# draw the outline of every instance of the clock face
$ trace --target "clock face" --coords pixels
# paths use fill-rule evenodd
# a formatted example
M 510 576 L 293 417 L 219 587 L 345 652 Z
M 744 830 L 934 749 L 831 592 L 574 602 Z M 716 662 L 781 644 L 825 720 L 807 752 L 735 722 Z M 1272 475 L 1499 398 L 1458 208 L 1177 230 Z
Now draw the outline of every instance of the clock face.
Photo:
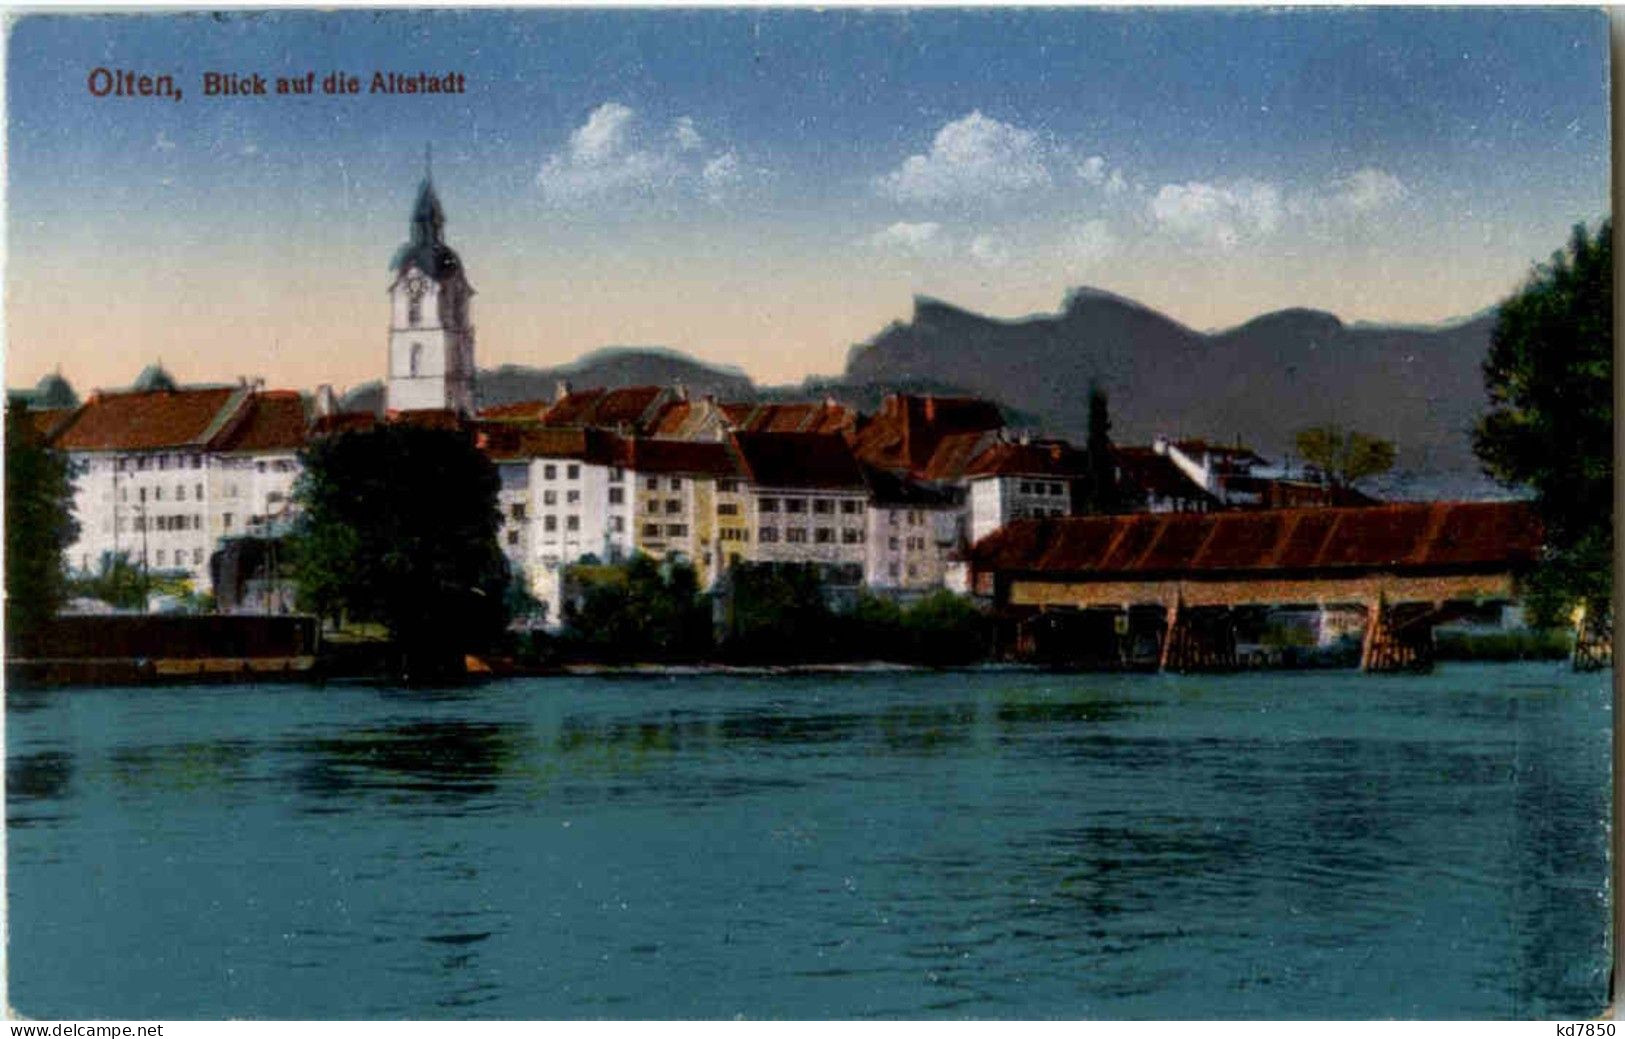
M 426 279 L 420 275 L 414 274 L 408 278 L 405 287 L 410 299 L 415 302 L 421 300 L 426 292 L 427 284 Z

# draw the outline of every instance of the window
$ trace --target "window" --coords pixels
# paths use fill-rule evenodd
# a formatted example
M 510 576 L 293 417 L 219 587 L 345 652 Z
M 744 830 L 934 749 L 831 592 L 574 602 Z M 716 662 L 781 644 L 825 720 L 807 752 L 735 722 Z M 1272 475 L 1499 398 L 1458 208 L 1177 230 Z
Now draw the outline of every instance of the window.
M 557 531 L 557 517 L 553 515 L 548 515 L 544 517 L 544 531 L 551 533 Z
M 657 477 L 650 477 L 646 479 L 645 484 L 646 489 L 650 491 L 657 491 L 659 485 Z
M 665 514 L 670 515 L 679 514 L 682 510 L 682 503 L 680 499 L 668 499 L 665 503 Z
M 723 516 L 737 516 L 739 513 L 739 506 L 735 503 L 719 503 L 717 507 L 717 514 Z
M 197 530 L 203 529 L 202 516 L 201 514 L 193 514 L 192 519 L 192 529 Z
M 610 531 L 617 533 L 623 533 L 625 528 L 624 517 L 618 516 L 610 517 Z
M 643 538 L 655 538 L 659 536 L 660 530 L 659 524 L 651 523 L 643 524 L 642 531 Z
M 547 490 L 543 492 L 543 504 L 549 506 L 557 504 L 557 492 L 553 490 Z
M 759 511 L 764 513 L 779 512 L 779 498 L 763 497 L 759 503 Z
M 194 565 L 200 565 L 203 561 L 203 552 L 201 548 L 196 548 L 193 552 L 193 561 Z
M 566 467 L 566 475 L 567 479 L 574 480 L 579 479 L 580 475 L 580 466 L 576 464 L 571 464 Z
M 888 573 L 890 577 L 894 579 L 898 578 L 900 568 L 898 563 L 893 562 L 888 565 Z
M 818 527 L 815 531 L 815 542 L 821 544 L 829 544 L 834 542 L 834 532 L 833 528 L 827 527 Z
M 616 505 L 624 504 L 624 488 L 618 487 L 611 487 L 608 492 L 608 498 L 609 504 Z
M 806 528 L 800 527 L 793 527 L 786 530 L 785 540 L 790 543 L 805 543 L 807 540 L 807 532 Z
M 739 481 L 735 479 L 723 479 L 718 481 L 717 487 L 718 493 L 737 493 L 739 489 Z
M 409 375 L 416 378 L 420 373 L 421 359 L 423 348 L 421 343 L 413 343 L 410 348 L 409 365 Z
M 813 501 L 813 512 L 816 514 L 832 514 L 834 507 L 833 501 L 826 499 L 818 499 Z
M 687 528 L 686 524 L 669 524 L 666 528 L 667 535 L 671 537 L 687 537 Z
M 154 501 L 163 501 L 163 486 L 154 487 Z
M 898 550 L 899 546 L 899 539 L 894 536 L 889 538 L 888 539 L 888 549 L 892 551 Z
M 548 464 L 543 467 L 543 473 L 544 479 L 551 480 L 556 478 L 557 474 L 557 467 L 553 464 Z
M 856 514 L 860 503 L 854 500 L 844 500 L 841 504 L 841 510 L 843 514 L 849 515 Z
M 899 514 L 894 510 L 888 510 L 886 514 L 889 526 L 895 527 L 899 525 Z
M 1025 494 L 1029 494 L 1033 493 L 1033 486 L 1031 481 L 1023 480 L 1019 482 L 1019 492 Z
M 619 467 L 612 467 L 609 471 L 609 482 L 614 483 L 622 483 L 624 476 L 624 470 Z
M 138 493 L 139 497 L 139 501 L 144 502 L 147 500 L 147 489 L 143 487 L 139 489 Z
M 116 470 L 121 472 L 126 470 L 127 460 L 121 457 L 116 460 Z
M 284 495 L 279 491 L 272 491 L 268 493 L 266 498 L 267 504 L 276 504 L 283 501 Z
M 519 544 L 520 537 L 520 533 L 517 529 L 508 531 L 507 536 L 507 545 L 514 546 Z
M 842 544 L 856 544 L 861 542 L 861 531 L 854 529 L 842 529 Z
M 184 484 L 179 484 L 176 488 L 176 500 L 181 501 L 186 500 L 186 488 Z
M 267 466 L 264 460 L 256 462 L 256 468 L 258 472 L 262 473 L 266 472 Z
M 526 508 L 525 503 L 512 503 L 510 510 L 511 517 L 516 521 L 524 521 L 526 514 Z
M 418 296 L 414 295 L 408 299 L 408 305 L 407 322 L 409 326 L 417 326 L 421 319 L 421 300 Z
M 191 456 L 191 468 L 195 470 L 202 468 L 202 459 L 200 455 L 195 454 Z
M 137 458 L 136 463 L 136 468 L 139 470 L 145 470 L 147 467 L 148 460 L 145 456 Z
M 579 504 L 580 500 L 580 491 L 576 490 L 571 490 L 566 492 L 566 504 Z
M 202 483 L 195 484 L 194 490 L 195 496 L 198 500 L 202 500 L 204 496 Z
M 579 516 L 571 515 L 566 518 L 566 530 L 572 532 L 579 531 L 580 525 L 580 520 Z
M 785 500 L 785 510 L 787 513 L 798 514 L 806 513 L 807 500 L 791 498 Z
M 758 540 L 762 543 L 775 543 L 779 541 L 779 532 L 777 528 L 768 526 L 759 527 Z
M 675 491 L 680 491 L 682 488 L 682 479 L 680 478 L 674 477 L 670 479 L 669 484 L 670 490 Z
M 168 467 L 168 455 L 160 455 L 158 458 L 158 468 L 165 471 Z
M 232 528 L 233 522 L 233 514 L 229 512 L 224 513 L 222 518 L 223 522 L 223 528 L 228 530 Z

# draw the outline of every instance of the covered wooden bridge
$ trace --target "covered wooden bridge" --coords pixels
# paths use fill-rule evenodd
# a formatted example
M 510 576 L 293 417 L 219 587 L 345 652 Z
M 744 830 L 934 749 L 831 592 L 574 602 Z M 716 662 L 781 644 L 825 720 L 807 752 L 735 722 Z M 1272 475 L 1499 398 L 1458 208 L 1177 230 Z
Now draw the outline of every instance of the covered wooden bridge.
M 1247 609 L 1364 610 L 1360 664 L 1369 671 L 1426 667 L 1432 662 L 1432 626 L 1463 613 L 1518 599 L 1520 578 L 1536 560 L 1542 529 L 1528 504 L 1513 502 L 1440 502 L 1352 508 L 1320 508 L 1198 514 L 1151 514 L 1023 520 L 1011 523 L 971 547 L 968 557 L 973 590 L 992 599 L 1000 618 L 1002 649 L 1009 655 L 1105 665 L 1148 664 L 1171 670 L 1221 669 L 1238 665 L 1236 620 Z

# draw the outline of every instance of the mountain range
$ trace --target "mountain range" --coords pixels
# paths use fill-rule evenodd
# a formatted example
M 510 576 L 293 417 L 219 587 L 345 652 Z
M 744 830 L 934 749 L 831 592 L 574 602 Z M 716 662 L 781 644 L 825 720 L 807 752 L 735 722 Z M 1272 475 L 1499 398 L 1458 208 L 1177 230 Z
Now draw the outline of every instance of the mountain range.
M 939 300 L 917 297 L 910 320 L 895 322 L 850 350 L 844 372 L 789 386 L 760 386 L 737 368 L 714 366 L 665 348 L 606 348 L 554 369 L 509 365 L 481 372 L 477 385 L 486 405 L 551 396 L 560 378 L 580 387 L 683 383 L 692 394 L 739 400 L 829 396 L 868 411 L 889 391 L 973 394 L 1000 402 L 1014 424 L 1081 439 L 1086 431 L 1088 387 L 1095 381 L 1108 393 L 1114 441 L 1143 444 L 1159 434 L 1244 442 L 1274 459 L 1290 451 L 1298 429 L 1331 422 L 1395 441 L 1401 470 L 1412 474 L 1477 474 L 1469 433 L 1485 402 L 1480 368 L 1496 318 L 1493 310 L 1439 326 L 1347 324 L 1333 314 L 1307 309 L 1283 309 L 1221 331 L 1196 331 L 1149 307 L 1107 292 L 1084 288 L 1071 292 L 1058 312 L 1011 320 L 988 317 Z M 381 389 L 373 382 L 346 397 L 347 408 L 376 408 Z

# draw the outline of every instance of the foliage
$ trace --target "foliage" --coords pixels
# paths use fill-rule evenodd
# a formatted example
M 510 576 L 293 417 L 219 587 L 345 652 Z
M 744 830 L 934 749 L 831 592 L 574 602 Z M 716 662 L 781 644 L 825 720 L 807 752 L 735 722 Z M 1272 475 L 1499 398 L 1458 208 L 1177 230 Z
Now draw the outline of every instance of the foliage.
M 69 584 L 72 595 L 101 601 L 120 609 L 140 610 L 146 607 L 153 584 L 152 577 L 130 559 L 127 552 L 102 552 L 95 570 L 73 575 Z
M 1612 220 L 1605 220 L 1594 235 L 1576 225 L 1567 249 L 1536 269 L 1522 288 L 1502 304 L 1483 371 L 1490 405 L 1475 432 L 1475 449 L 1488 474 L 1506 484 L 1530 489 L 1545 528 L 1547 558 L 1529 581 L 1529 606 L 1537 624 L 1563 619 L 1574 606 L 1584 604 L 1593 615 L 1605 615 L 1611 601 L 1613 552 Z
M 63 553 L 77 539 L 79 527 L 73 513 L 72 463 L 61 453 L 51 449 L 36 429 L 25 409 L 8 403 L 5 413 L 5 622 L 8 642 L 15 647 L 41 630 L 54 616 L 69 593 Z
M 318 440 L 304 454 L 304 471 L 294 493 L 302 514 L 291 547 L 301 606 L 324 616 L 381 622 L 390 633 L 400 674 L 417 682 L 462 673 L 464 653 L 488 649 L 505 631 L 509 573 L 497 541 L 499 480 L 495 468 L 465 433 L 400 424 Z
M 910 606 L 903 614 L 904 645 L 911 661 L 934 665 L 970 664 L 985 659 L 991 652 L 993 631 L 991 619 L 969 599 L 944 590 L 936 592 Z
M 1087 476 L 1080 483 L 1079 511 L 1094 514 L 1118 512 L 1122 505 L 1117 485 L 1115 463 L 1110 435 L 1111 425 L 1106 394 L 1097 384 L 1091 383 L 1089 388 L 1088 431 L 1086 444 Z
M 729 572 L 731 582 L 723 646 L 728 657 L 743 661 L 784 663 L 833 659 L 837 648 L 839 635 L 817 569 L 810 565 L 787 564 L 736 564 Z
M 568 571 L 565 616 L 568 643 L 574 652 L 597 660 L 621 662 L 686 660 L 704 656 L 711 646 L 709 606 L 699 593 L 697 575 L 692 565 L 684 561 L 662 563 L 640 553 L 623 565 L 579 565 Z
M 1355 431 L 1346 431 L 1335 425 L 1324 425 L 1301 430 L 1296 436 L 1296 447 L 1300 456 L 1334 484 L 1347 486 L 1361 479 L 1390 471 L 1396 461 L 1396 451 L 1393 442 Z

